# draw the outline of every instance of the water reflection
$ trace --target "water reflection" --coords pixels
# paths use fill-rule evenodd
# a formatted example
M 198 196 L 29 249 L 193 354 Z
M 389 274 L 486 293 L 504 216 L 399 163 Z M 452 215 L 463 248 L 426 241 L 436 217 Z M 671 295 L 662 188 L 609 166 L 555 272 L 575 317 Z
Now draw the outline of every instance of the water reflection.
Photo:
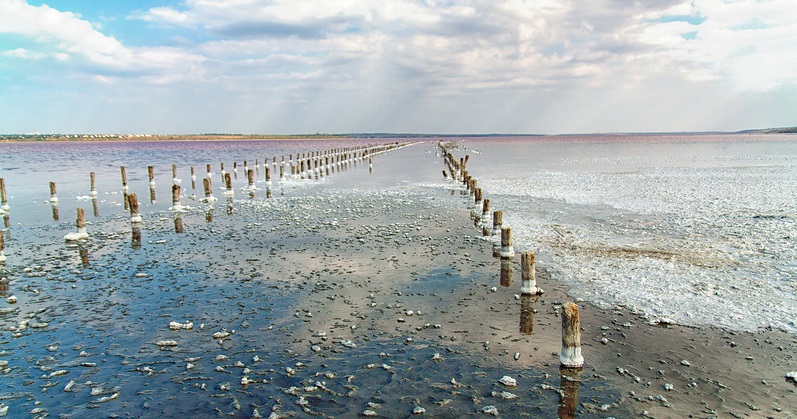
M 132 237 L 131 241 L 132 247 L 133 249 L 137 249 L 141 248 L 141 224 L 139 223 L 134 222 L 133 224 L 132 222 Z
M 511 286 L 512 280 L 512 273 L 513 267 L 512 260 L 508 259 L 502 258 L 500 262 L 500 282 L 501 286 L 506 287 Z
M 98 202 L 96 197 L 93 197 L 92 200 L 92 204 L 94 217 L 99 217 Z
M 88 254 L 88 249 L 85 245 L 81 244 L 78 248 L 79 250 L 79 254 L 82 266 L 85 268 L 90 266 L 90 264 Z
M 52 217 L 54 221 L 59 221 L 59 214 L 58 205 L 57 201 L 55 202 L 51 202 L 52 212 Z
M 535 311 L 534 306 L 538 299 L 538 296 L 522 295 L 521 300 L 520 321 L 519 330 L 522 335 L 532 335 L 534 327 L 534 317 Z
M 0 280 L 0 297 L 4 298 L 8 297 L 8 293 L 9 289 L 8 281 L 4 278 Z
M 182 233 L 183 231 L 183 227 L 182 214 L 179 212 L 175 212 L 174 217 L 174 229 L 175 233 Z
M 576 411 L 580 379 L 581 369 L 573 369 L 560 367 L 560 400 L 558 410 L 558 417 L 564 419 L 571 419 L 576 417 Z

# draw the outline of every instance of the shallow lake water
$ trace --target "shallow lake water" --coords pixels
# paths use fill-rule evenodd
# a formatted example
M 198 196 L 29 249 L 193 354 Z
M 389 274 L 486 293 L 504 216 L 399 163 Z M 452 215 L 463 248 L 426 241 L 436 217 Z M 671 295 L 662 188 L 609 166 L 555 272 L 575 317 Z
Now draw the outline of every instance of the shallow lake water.
M 575 381 L 560 375 L 557 363 L 540 362 L 533 368 L 512 367 L 511 354 L 469 350 L 463 343 L 474 319 L 462 319 L 463 325 L 437 322 L 465 300 L 491 294 L 499 264 L 488 256 L 466 254 L 480 247 L 463 209 L 462 186 L 443 180 L 434 141 L 428 141 L 361 161 L 350 163 L 316 179 L 289 179 L 266 184 L 261 165 L 255 190 L 249 191 L 240 162 L 231 201 L 223 195 L 218 172 L 212 175 L 218 203 L 201 203 L 201 185 L 193 190 L 187 168 L 194 164 L 199 181 L 204 175 L 204 163 L 233 162 L 300 152 L 354 145 L 349 143 L 175 144 L 91 144 L 13 145 L 16 158 L 3 157 L 3 173 L 11 200 L 4 231 L 6 263 L 2 270 L 2 298 L 16 297 L 14 304 L 2 302 L 0 316 L 0 402 L 9 417 L 278 417 L 315 415 L 353 418 L 371 412 L 383 417 L 406 417 L 422 411 L 434 417 L 462 417 L 500 411 L 503 416 L 565 416 L 578 405 L 579 417 L 624 416 L 631 408 L 607 381 L 586 371 Z M 119 165 L 127 167 L 130 192 L 140 196 L 143 223 L 135 230 L 122 200 Z M 63 237 L 73 230 L 76 207 L 85 207 L 89 240 L 67 244 Z M 178 164 L 184 211 L 171 211 L 171 163 Z M 157 165 L 155 201 L 150 202 L 146 165 Z M 88 198 L 88 171 L 97 173 L 98 200 Z M 48 181 L 58 182 L 58 206 L 49 204 Z M 504 339 L 524 339 L 516 323 Z M 506 375 L 518 380 L 515 387 L 498 383 Z

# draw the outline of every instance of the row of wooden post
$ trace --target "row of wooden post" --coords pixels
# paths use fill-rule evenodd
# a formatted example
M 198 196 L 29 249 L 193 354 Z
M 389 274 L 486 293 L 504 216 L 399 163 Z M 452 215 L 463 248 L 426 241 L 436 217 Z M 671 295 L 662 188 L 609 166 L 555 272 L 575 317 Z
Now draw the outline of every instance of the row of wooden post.
M 515 254 L 512 242 L 512 233 L 511 228 L 503 225 L 503 212 L 495 209 L 492 214 L 493 225 L 491 232 L 484 222 L 490 211 L 490 200 L 483 197 L 482 189 L 478 185 L 478 181 L 470 175 L 466 169 L 469 155 L 457 160 L 445 145 L 439 143 L 448 172 L 443 170 L 444 177 L 462 181 L 469 195 L 473 195 L 475 204 L 482 204 L 480 215 L 474 214 L 474 222 L 477 226 L 481 221 L 483 236 L 500 234 L 500 246 L 496 245 L 493 252 L 495 257 L 499 257 L 504 261 L 512 260 Z M 583 367 L 583 358 L 580 345 L 580 319 L 577 305 L 571 302 L 567 302 L 562 307 L 562 348 L 560 354 L 560 365 L 567 369 L 579 369 Z M 540 295 L 543 291 L 536 286 L 535 261 L 535 254 L 531 251 L 521 252 L 521 258 L 520 262 L 522 275 L 521 295 L 525 296 Z M 505 269 L 510 264 L 502 264 L 502 274 Z M 502 275 L 502 285 L 504 284 Z

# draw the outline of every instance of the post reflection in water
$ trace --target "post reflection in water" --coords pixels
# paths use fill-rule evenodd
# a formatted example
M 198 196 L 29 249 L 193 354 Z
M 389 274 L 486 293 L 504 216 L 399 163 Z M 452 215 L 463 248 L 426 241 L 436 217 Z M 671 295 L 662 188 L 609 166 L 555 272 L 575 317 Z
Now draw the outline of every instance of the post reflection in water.
M 511 286 L 512 280 L 512 272 L 513 268 L 511 259 L 502 258 L 500 262 L 500 282 L 501 286 L 506 287 Z
M 232 216 L 234 208 L 233 203 L 233 197 L 228 197 L 227 202 L 227 214 Z
M 207 223 L 211 223 L 213 220 L 213 209 L 215 209 L 211 206 L 208 206 L 207 210 L 206 211 L 205 218 Z
M 183 227 L 182 216 L 180 212 L 176 212 L 174 215 L 174 227 L 175 233 L 182 233 L 183 231 Z
M 4 279 L 0 279 L 0 297 L 4 298 L 8 297 L 8 293 L 9 289 L 8 281 Z
M 150 200 L 152 204 L 156 203 L 156 196 L 154 187 L 151 187 L 150 190 Z
M 59 213 L 58 206 L 57 202 L 54 202 L 51 204 L 52 208 L 52 217 L 54 221 L 59 221 Z
M 560 367 L 560 400 L 558 410 L 558 417 L 562 419 L 572 419 L 576 417 L 576 411 L 578 399 L 578 393 L 580 381 L 581 368 L 576 369 Z
M 539 297 L 538 296 L 522 295 L 521 298 L 520 323 L 519 330 L 522 335 L 532 335 L 534 327 L 534 315 L 535 311 L 534 306 Z
M 140 223 L 133 223 L 132 226 L 132 239 L 131 243 L 133 249 L 139 249 L 141 246 L 141 227 Z
M 93 198 L 92 199 L 92 204 L 94 217 L 99 217 L 98 204 L 97 198 L 95 197 Z
M 88 254 L 88 249 L 85 245 L 80 245 L 79 248 L 79 254 L 81 262 L 81 263 L 84 268 L 90 266 L 90 264 Z

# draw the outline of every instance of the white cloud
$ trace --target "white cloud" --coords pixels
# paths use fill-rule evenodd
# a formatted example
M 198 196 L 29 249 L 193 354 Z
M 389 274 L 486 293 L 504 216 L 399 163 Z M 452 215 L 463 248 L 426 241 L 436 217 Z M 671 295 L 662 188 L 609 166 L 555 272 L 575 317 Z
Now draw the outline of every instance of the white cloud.
M 37 7 L 20 0 L 8 0 L 0 2 L 0 34 L 5 33 L 21 35 L 34 43 L 35 47 L 13 49 L 3 55 L 19 58 L 37 60 L 51 58 L 65 65 L 79 67 L 85 71 L 105 74 L 106 78 L 112 79 L 114 74 L 127 77 L 143 74 L 150 78 L 159 79 L 154 73 L 158 73 L 171 79 L 177 74 L 187 74 L 179 68 L 190 68 L 203 61 L 204 58 L 181 49 L 162 47 L 147 47 L 133 48 L 127 47 L 113 37 L 107 36 L 98 31 L 92 24 L 69 12 L 62 12 L 45 5 Z

